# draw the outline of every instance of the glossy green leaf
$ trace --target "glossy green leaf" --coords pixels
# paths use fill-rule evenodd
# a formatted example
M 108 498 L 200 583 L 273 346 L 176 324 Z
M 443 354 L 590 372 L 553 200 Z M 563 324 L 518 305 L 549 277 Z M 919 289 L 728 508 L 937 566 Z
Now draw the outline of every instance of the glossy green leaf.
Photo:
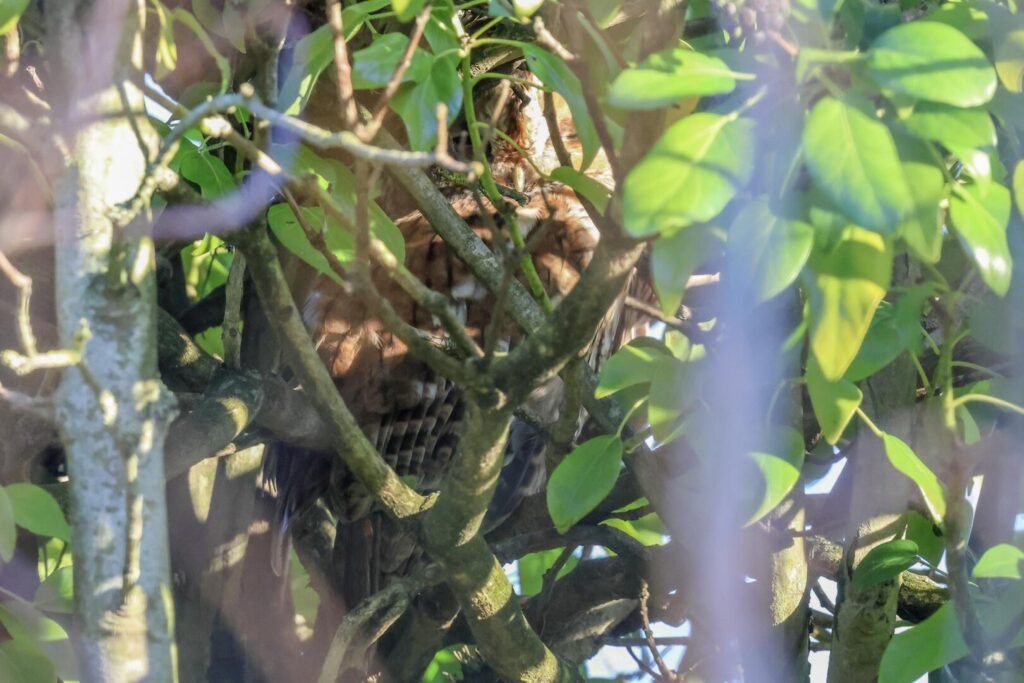
M 569 187 L 592 204 L 600 213 L 604 214 L 610 199 L 610 190 L 597 180 L 570 167 L 560 166 L 549 174 L 552 180 L 560 182 Z
M 994 48 L 995 68 L 1000 80 L 1009 92 L 1017 94 L 1024 92 L 1024 28 L 1019 28 L 1003 34 L 997 39 Z
M 907 129 L 922 139 L 938 142 L 954 153 L 959 154 L 965 151 L 993 147 L 996 143 L 996 131 L 990 115 L 984 108 L 960 108 L 940 103 L 921 102 L 914 109 L 913 113 L 904 123 Z
M 857 382 L 868 377 L 881 370 L 905 351 L 909 349 L 919 354 L 922 341 L 920 326 L 921 314 L 924 303 L 933 290 L 932 285 L 924 284 L 910 289 L 893 304 L 883 301 L 876 310 L 868 332 L 855 359 L 843 376 L 847 380 Z
M 810 259 L 812 285 L 807 290 L 811 311 L 810 344 L 825 379 L 836 380 L 841 378 L 854 359 L 869 328 L 875 310 L 886 293 L 890 281 L 892 264 L 892 249 L 879 234 L 851 226 L 843 233 L 839 243 L 827 252 L 815 252 Z
M 1012 273 L 1012 262 L 1006 234 L 1011 208 L 1010 191 L 1005 187 L 995 182 L 984 184 L 974 183 L 957 187 L 950 201 L 950 214 L 955 228 L 984 282 L 997 295 L 1004 296 L 1009 289 Z
M 50 493 L 35 484 L 17 483 L 5 487 L 13 509 L 15 521 L 17 525 L 37 535 L 58 538 L 65 541 L 71 541 L 71 530 L 59 505 Z
M 444 103 L 447 107 L 449 125 L 458 115 L 462 105 L 463 97 L 461 82 L 456 71 L 454 58 L 432 59 L 432 65 L 421 80 L 414 84 L 406 84 L 395 93 L 390 106 L 402 118 L 408 134 L 410 146 L 416 150 L 430 150 L 436 145 L 438 132 L 437 107 L 439 103 Z
M 9 562 L 12 558 L 14 553 L 16 541 L 16 526 L 13 508 L 12 504 L 5 488 L 0 485 L 0 559 L 4 562 Z
M 377 37 L 366 47 L 353 53 L 352 77 L 353 87 L 357 89 L 370 89 L 384 87 L 391 80 L 403 58 L 410 39 L 401 33 L 390 33 Z M 429 75 L 433 59 L 423 50 L 417 47 L 408 68 L 403 75 L 402 83 L 419 82 Z
M 276 238 L 293 254 L 340 285 L 344 285 L 344 280 L 332 268 L 325 255 L 311 244 L 298 220 L 291 209 L 287 204 L 277 204 L 270 207 L 267 213 L 268 224 Z M 327 234 L 332 236 L 327 242 L 328 248 L 334 256 L 344 263 L 354 258 L 355 246 L 354 238 L 338 226 Z M 324 217 L 323 209 L 318 208 L 302 207 L 302 212 L 307 224 L 317 231 L 323 223 Z
M 536 595 L 541 591 L 545 574 L 551 569 L 563 552 L 564 548 L 555 548 L 550 550 L 526 554 L 517 561 L 520 588 L 519 595 L 526 597 Z M 574 569 L 579 563 L 579 557 L 573 554 L 556 575 L 556 580 L 566 575 Z
M 622 347 L 603 364 L 595 394 L 596 398 L 603 398 L 634 385 L 650 382 L 660 362 L 671 357 L 667 351 L 656 346 L 634 342 Z
M 817 103 L 808 118 L 803 137 L 803 150 L 812 178 L 825 195 L 858 225 L 883 233 L 894 233 L 913 210 L 910 194 L 892 135 L 887 127 L 861 108 L 831 97 L 826 97 Z
M 402 22 L 407 22 L 414 18 L 422 9 L 426 0 L 391 0 L 392 9 L 396 12 L 397 19 Z
M 0 35 L 3 35 L 14 29 L 18 21 L 25 10 L 28 6 L 30 0 L 0 0 Z
M 861 390 L 853 382 L 843 379 L 829 381 L 823 375 L 817 360 L 809 355 L 805 375 L 806 384 L 814 413 L 822 430 L 823 436 L 830 445 L 838 442 L 861 402 L 863 397 Z
M 532 73 L 542 82 L 545 88 L 562 96 L 570 110 L 583 153 L 582 164 L 580 170 L 585 171 L 596 156 L 601 143 L 591 116 L 600 116 L 602 112 L 590 112 L 583 95 L 582 86 L 578 78 L 563 60 L 533 43 L 516 43 L 522 50 Z
M 940 5 L 920 21 L 932 21 L 946 24 L 955 28 L 972 40 L 977 40 L 987 36 L 989 29 L 989 18 L 974 0 L 951 0 Z
M 588 440 L 570 452 L 551 474 L 547 490 L 547 505 L 552 520 L 559 533 L 565 533 L 573 525 L 593 510 L 611 491 L 618 477 L 622 461 L 623 444 L 617 435 L 605 435 Z
M 727 252 L 729 267 L 736 276 L 749 283 L 759 301 L 768 300 L 779 294 L 797 278 L 810 254 L 814 239 L 814 229 L 807 223 L 783 219 L 773 213 L 766 198 L 760 197 L 748 203 L 737 215 L 729 229 Z
M 1024 161 L 1019 161 L 1014 171 L 1012 181 L 1014 203 L 1016 204 L 1018 213 L 1024 221 Z
M 941 530 L 928 518 L 916 512 L 910 511 L 907 515 L 907 527 L 904 535 L 907 539 L 915 542 L 918 547 L 918 554 L 924 561 L 933 566 L 937 565 L 945 550 L 944 541 Z
M 608 103 L 619 108 L 638 110 L 655 109 L 676 103 L 688 97 L 714 95 L 731 92 L 735 87 L 735 79 L 746 75 L 734 73 L 720 58 L 683 48 L 674 48 L 652 54 L 639 64 L 620 73 L 613 82 L 607 96 Z
M 982 578 L 999 578 L 1022 579 L 1021 569 L 1024 564 L 1024 551 L 1010 544 L 999 544 L 988 549 L 978 561 L 973 570 L 973 577 L 977 579 Z
M 52 613 L 73 614 L 73 566 L 67 565 L 55 569 L 38 587 L 32 602 L 37 609 Z
M 686 117 L 671 126 L 627 176 L 624 185 L 624 227 L 630 235 L 640 238 L 659 234 L 670 235 L 687 226 L 714 219 L 749 180 L 753 170 L 753 155 L 755 146 L 753 121 L 708 113 L 698 113 Z
M 886 454 L 892 465 L 899 471 L 915 482 L 920 490 L 934 522 L 941 526 L 946 507 L 945 494 L 944 488 L 938 478 L 907 444 L 897 437 L 886 433 L 882 437 Z
M 676 316 L 683 301 L 688 280 L 695 272 L 716 250 L 720 240 L 711 230 L 698 225 L 655 240 L 651 249 L 651 271 L 654 289 L 658 296 L 662 312 L 669 316 Z
M 918 561 L 918 547 L 916 543 L 910 540 L 896 539 L 881 544 L 871 549 L 856 568 L 852 577 L 852 585 L 855 590 L 863 591 L 889 580 L 893 579 Z
M 913 254 L 925 262 L 933 263 L 939 260 L 943 243 L 942 204 L 946 194 L 945 176 L 921 141 L 901 137 L 896 140 L 902 161 L 902 168 L 907 184 L 912 211 L 901 224 L 898 230 Z
M 985 104 L 993 97 L 996 87 L 996 73 L 983 52 L 969 39 L 953 27 L 937 22 L 912 22 L 902 24 L 887 31 L 875 40 L 867 54 L 867 65 L 869 73 L 882 87 L 894 93 L 905 95 L 918 99 L 945 103 L 962 107 L 971 107 Z
M 754 512 L 747 521 L 745 527 L 753 524 L 775 509 L 788 495 L 799 479 L 804 459 L 804 442 L 802 437 L 796 430 L 787 427 L 779 430 L 771 436 L 772 448 L 769 452 L 752 452 L 750 456 L 763 478 L 763 493 Z
M 878 679 L 879 683 L 910 683 L 917 680 L 922 676 L 962 657 L 968 653 L 967 647 L 963 640 L 952 604 L 947 602 L 928 618 L 908 630 L 894 635 L 882 657 Z
M 0 643 L 0 678 L 5 681 L 10 681 L 20 683 L 54 683 L 57 679 L 57 674 L 53 664 L 47 655 L 30 641 L 16 639 Z
M 688 411 L 696 396 L 700 396 L 699 377 L 696 364 L 677 361 L 673 356 L 659 360 L 654 369 L 648 401 L 648 419 L 653 437 L 661 444 L 666 444 L 678 436 L 676 432 L 681 417 Z
M 179 171 L 183 177 L 199 186 L 201 195 L 205 199 L 215 199 L 226 194 L 235 188 L 237 184 L 234 177 L 220 158 L 201 151 L 186 143 L 182 148 L 182 152 L 177 160 Z
M 603 520 L 601 524 L 615 528 L 635 539 L 643 545 L 647 546 L 664 545 L 669 541 L 669 533 L 655 511 L 634 520 L 626 520 L 615 518 Z

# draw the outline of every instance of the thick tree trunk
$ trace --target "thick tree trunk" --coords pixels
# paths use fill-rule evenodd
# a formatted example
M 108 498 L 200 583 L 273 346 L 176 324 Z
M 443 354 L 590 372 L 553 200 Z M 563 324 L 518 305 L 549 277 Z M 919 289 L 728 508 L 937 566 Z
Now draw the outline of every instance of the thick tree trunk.
M 54 79 L 47 88 L 68 98 L 59 104 L 69 164 L 54 186 L 59 343 L 65 348 L 80 346 L 87 328 L 81 362 L 66 370 L 56 401 L 71 483 L 77 631 L 83 681 L 171 681 L 174 677 L 171 603 L 163 458 L 164 439 L 173 410 L 171 399 L 158 378 L 156 355 L 154 252 L 151 240 L 134 224 L 122 228 L 117 221 L 118 207 L 133 197 L 145 173 L 154 138 L 144 113 L 143 98 L 133 79 L 141 74 L 141 3 L 130 0 L 68 0 L 46 4 L 49 56 Z

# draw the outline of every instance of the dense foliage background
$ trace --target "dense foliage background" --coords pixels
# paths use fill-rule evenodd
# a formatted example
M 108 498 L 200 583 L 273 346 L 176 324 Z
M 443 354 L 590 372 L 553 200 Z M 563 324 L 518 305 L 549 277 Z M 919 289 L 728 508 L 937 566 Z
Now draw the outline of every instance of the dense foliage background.
M 586 661 L 599 654 L 623 680 L 790 681 L 827 677 L 829 681 L 1024 680 L 1024 461 L 1020 460 L 1022 284 L 1013 264 L 1024 244 L 1024 16 L 1016 2 L 827 0 L 469 0 L 367 0 L 341 3 L 292 0 L 0 0 L 0 29 L 6 48 L 0 80 L 0 425 L 0 681 L 333 680 L 386 668 L 383 680 L 601 680 Z M 394 473 L 364 436 L 315 353 L 290 293 L 303 269 L 350 288 L 421 361 L 466 390 L 467 414 L 460 453 L 436 496 Z M 286 575 L 271 573 L 264 457 L 282 443 L 336 454 L 389 515 L 408 524 L 431 561 L 330 621 L 344 524 L 323 509 L 295 529 Z M 451 315 L 451 291 L 439 299 L 406 267 L 401 215 L 418 210 L 496 300 L 492 314 L 522 336 L 509 352 L 479 349 Z M 582 278 L 564 298 L 541 285 L 536 241 L 522 234 L 521 204 L 556 191 L 601 238 Z M 513 415 L 546 433 L 548 474 L 544 487 L 495 530 L 481 529 Z M 496 85 L 546 108 L 540 148 L 501 124 Z M 596 331 L 629 318 L 647 321 L 646 332 L 599 362 L 587 351 Z M 436 314 L 447 344 L 423 343 L 392 309 L 401 296 Z M 561 373 L 560 419 L 531 413 L 531 392 Z M 495 151 L 504 142 L 537 189 L 505 186 Z M 498 237 L 485 244 L 465 221 L 478 209 Z M 473 197 L 473 211 L 451 212 L 452 196 Z

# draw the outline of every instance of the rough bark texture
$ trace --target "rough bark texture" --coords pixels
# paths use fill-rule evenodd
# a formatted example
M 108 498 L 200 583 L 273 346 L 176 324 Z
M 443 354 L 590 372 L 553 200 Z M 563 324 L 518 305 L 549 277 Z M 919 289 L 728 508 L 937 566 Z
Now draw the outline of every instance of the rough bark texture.
M 164 440 L 173 405 L 157 374 L 153 243 L 133 226 L 121 227 L 115 221 L 116 207 L 136 194 L 146 167 L 145 149 L 153 140 L 145 116 L 125 112 L 144 112 L 141 93 L 127 73 L 140 59 L 140 6 L 132 2 L 71 1 L 46 4 L 51 65 L 59 80 L 51 86 L 68 97 L 63 117 L 70 155 L 65 173 L 54 182 L 59 344 L 73 349 L 85 324 L 89 331 L 81 363 L 66 371 L 55 401 L 70 474 L 75 558 L 76 616 L 80 623 L 78 650 L 83 681 L 169 681 L 174 678 L 171 603 L 163 456 Z

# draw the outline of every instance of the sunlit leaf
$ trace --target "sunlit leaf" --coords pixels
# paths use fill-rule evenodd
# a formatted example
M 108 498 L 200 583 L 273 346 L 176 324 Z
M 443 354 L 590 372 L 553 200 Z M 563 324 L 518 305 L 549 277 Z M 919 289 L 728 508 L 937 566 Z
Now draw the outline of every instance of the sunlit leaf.
M 729 229 L 727 252 L 729 266 L 736 277 L 750 283 L 752 290 L 760 301 L 772 298 L 780 293 L 796 279 L 810 254 L 814 238 L 814 230 L 808 223 L 783 219 L 773 213 L 766 198 L 761 197 L 747 204 L 737 215 Z
M 799 479 L 804 459 L 804 438 L 793 428 L 784 428 L 771 435 L 772 450 L 768 452 L 755 452 L 750 454 L 763 479 L 764 489 L 756 509 L 747 521 L 745 527 L 755 523 L 776 508 L 788 495 Z
M 719 58 L 684 48 L 674 48 L 652 54 L 639 64 L 620 73 L 613 82 L 607 96 L 609 104 L 624 109 L 655 109 L 675 103 L 692 96 L 702 96 L 728 93 L 734 89 L 736 77 L 744 75 L 735 73 Z
M 812 287 L 807 287 L 811 310 L 810 344 L 825 379 L 836 380 L 843 376 L 857 354 L 870 325 L 875 310 L 885 294 L 890 282 L 892 263 L 892 249 L 879 234 L 851 226 L 844 232 L 839 243 L 827 252 L 815 252 L 810 259 Z
M 177 65 L 177 47 L 173 29 L 173 16 L 160 0 L 152 0 L 159 27 L 159 35 L 156 50 L 156 68 L 154 76 L 158 81 L 164 78 L 175 70 Z
M 908 512 L 907 527 L 904 535 L 907 539 L 915 542 L 918 547 L 918 554 L 924 561 L 933 566 L 937 565 L 945 550 L 944 541 L 941 530 L 928 518 L 916 512 Z
M 1022 579 L 1021 569 L 1024 564 L 1024 551 L 1010 544 L 999 544 L 988 549 L 978 561 L 974 568 L 973 573 L 973 578 L 1005 578 Z
M 939 103 L 922 102 L 915 107 L 913 113 L 904 123 L 907 129 L 922 139 L 939 142 L 951 151 L 958 154 L 962 151 L 993 147 L 996 143 L 996 132 L 991 117 L 984 108 L 961 108 Z
M 619 474 L 623 452 L 623 444 L 617 435 L 604 435 L 588 440 L 569 453 L 553 472 L 548 483 L 547 502 L 549 513 L 559 533 L 563 533 L 594 509 L 611 491 Z
M 407 22 L 414 18 L 421 10 L 425 4 L 425 0 L 391 0 L 391 4 L 399 21 L 403 22 Z
M 922 142 L 900 136 L 896 141 L 902 161 L 902 170 L 907 183 L 912 210 L 899 227 L 899 231 L 912 253 L 922 260 L 932 264 L 940 259 L 943 240 L 942 209 L 941 205 L 946 194 L 946 184 L 942 169 L 938 167 Z
M 897 437 L 890 434 L 883 434 L 882 438 L 886 454 L 892 465 L 899 471 L 915 482 L 920 490 L 935 523 L 941 525 L 946 508 L 945 493 L 944 487 L 937 477 L 907 444 Z
M 689 278 L 695 273 L 696 269 L 710 257 L 719 243 L 719 239 L 712 231 L 701 226 L 696 226 L 662 238 L 655 240 L 651 249 L 651 272 L 654 289 L 658 296 L 662 312 L 668 316 L 676 316 L 684 298 L 685 291 Z
M 15 523 L 23 528 L 37 535 L 57 538 L 70 542 L 71 530 L 59 505 L 50 493 L 35 484 L 17 483 L 5 487 L 14 512 Z
M 28 6 L 30 0 L 0 0 L 0 35 L 3 35 L 14 29 L 18 21 L 25 10 Z
M 190 145 L 186 144 L 181 147 L 184 154 L 180 155 L 178 168 L 182 176 L 199 186 L 200 192 L 204 199 L 215 199 L 233 190 L 237 186 L 234 177 L 220 158 L 198 150 Z
M 603 364 L 595 394 L 596 398 L 603 398 L 631 386 L 650 382 L 660 362 L 671 357 L 667 351 L 654 345 L 637 343 L 635 342 L 622 347 Z
M 1012 181 L 1014 200 L 1019 214 L 1024 220 L 1024 161 L 1019 161 L 1014 171 Z
M 852 584 L 854 589 L 862 591 L 894 578 L 917 562 L 918 554 L 918 547 L 916 543 L 910 540 L 896 539 L 881 544 L 871 549 L 856 568 L 852 577 Z
M 1005 295 L 1011 286 L 1012 262 L 1006 234 L 1011 208 L 1010 191 L 1005 187 L 995 182 L 984 184 L 973 183 L 957 187 L 950 202 L 950 214 L 957 232 L 975 264 L 982 279 L 993 292 L 1001 296 Z
M 853 382 L 843 379 L 831 381 L 824 378 L 817 360 L 809 355 L 805 376 L 806 385 L 814 412 L 822 431 L 823 436 L 828 443 L 834 444 L 839 440 L 861 402 L 863 397 L 861 390 Z
M 16 526 L 13 508 L 11 501 L 4 486 L 0 486 L 0 559 L 4 562 L 8 562 L 12 559 L 14 552 L 16 540 Z
M 670 235 L 689 225 L 710 220 L 719 214 L 740 188 L 747 183 L 753 171 L 754 124 L 751 120 L 706 113 L 698 113 L 682 119 L 669 128 L 648 153 L 629 173 L 624 183 L 624 228 L 633 237 L 647 237 L 658 234 Z
M 570 167 L 560 166 L 549 173 L 552 179 L 568 186 L 591 203 L 600 213 L 604 213 L 610 199 L 610 190 L 595 179 Z
M 652 434 L 660 444 L 669 443 L 676 435 L 675 431 L 681 417 L 686 413 L 696 396 L 700 396 L 699 373 L 695 364 L 681 362 L 671 357 L 660 360 L 654 368 L 648 400 L 648 417 Z
M 875 40 L 867 54 L 868 72 L 882 87 L 892 92 L 920 99 L 966 107 L 976 106 L 989 102 L 996 90 L 996 73 L 983 52 L 969 39 L 953 27 L 937 22 L 909 22 L 892 28 Z
M 1003 34 L 996 41 L 994 48 L 995 68 L 1000 80 L 1009 92 L 1018 94 L 1024 92 L 1024 27 Z
M 883 233 L 893 233 L 914 210 L 893 137 L 887 127 L 858 106 L 826 96 L 814 108 L 808 118 L 803 137 L 804 154 L 812 177 L 819 188 L 858 225 Z

